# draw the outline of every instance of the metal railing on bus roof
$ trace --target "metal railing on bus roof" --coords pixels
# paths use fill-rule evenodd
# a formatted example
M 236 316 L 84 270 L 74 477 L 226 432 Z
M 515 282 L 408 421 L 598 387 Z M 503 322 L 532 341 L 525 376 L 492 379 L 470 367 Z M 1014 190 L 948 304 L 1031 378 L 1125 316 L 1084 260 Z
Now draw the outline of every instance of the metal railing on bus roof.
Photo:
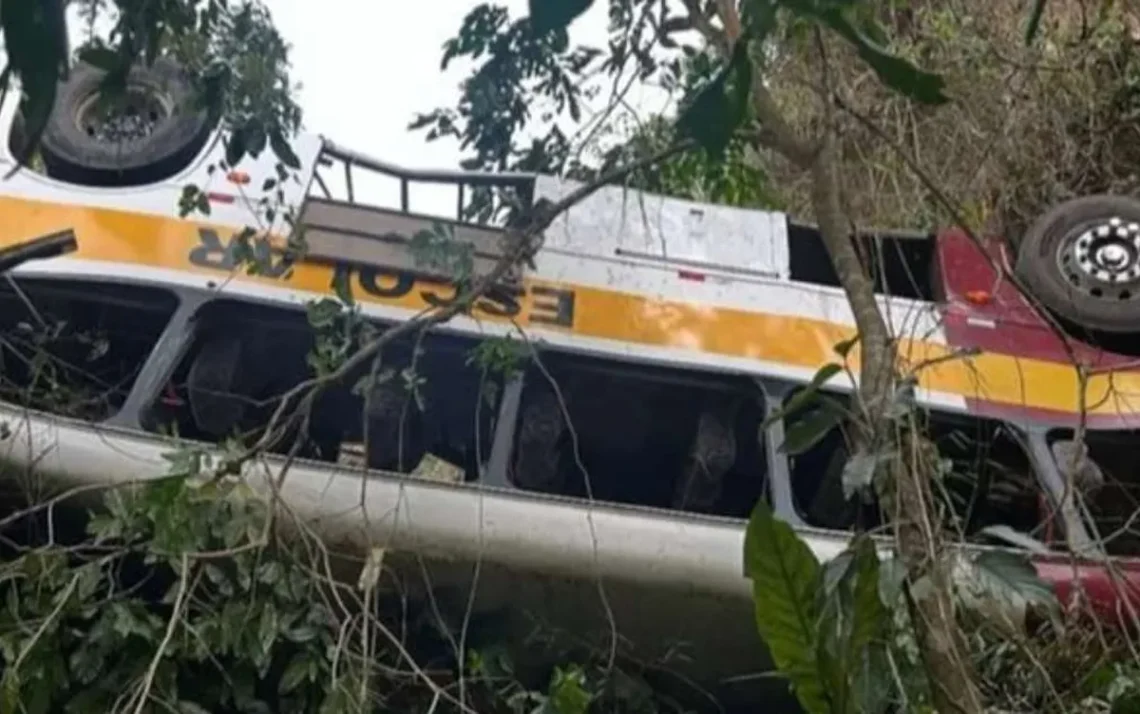
M 340 160 L 344 166 L 346 188 L 349 202 L 356 202 L 352 178 L 352 168 L 359 167 L 398 179 L 400 184 L 400 211 L 409 212 L 409 186 L 411 182 L 456 185 L 458 193 L 456 207 L 456 220 L 463 220 L 465 186 L 488 187 L 508 187 L 516 189 L 525 206 L 533 202 L 536 174 L 519 172 L 494 172 L 453 170 L 413 169 L 399 166 L 340 146 L 325 139 L 319 161 L 321 166 L 331 166 L 334 160 Z M 331 193 L 319 173 L 315 173 L 316 180 L 327 197 L 331 197 Z

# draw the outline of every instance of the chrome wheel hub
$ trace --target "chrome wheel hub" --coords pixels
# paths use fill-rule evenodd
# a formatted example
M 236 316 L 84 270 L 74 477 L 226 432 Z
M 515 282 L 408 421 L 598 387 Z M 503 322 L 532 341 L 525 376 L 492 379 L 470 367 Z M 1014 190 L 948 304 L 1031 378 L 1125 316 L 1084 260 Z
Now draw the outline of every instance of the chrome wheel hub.
M 1076 288 L 1092 296 L 1113 299 L 1130 299 L 1135 296 L 1140 297 L 1140 222 L 1125 221 L 1117 216 L 1105 221 L 1083 227 L 1058 247 L 1058 266 L 1065 278 Z
M 170 114 L 170 108 L 154 92 L 142 87 L 130 87 L 123 96 L 100 100 L 99 94 L 95 94 L 83 102 L 76 113 L 76 125 L 82 132 L 101 142 L 116 144 L 142 139 L 150 135 Z

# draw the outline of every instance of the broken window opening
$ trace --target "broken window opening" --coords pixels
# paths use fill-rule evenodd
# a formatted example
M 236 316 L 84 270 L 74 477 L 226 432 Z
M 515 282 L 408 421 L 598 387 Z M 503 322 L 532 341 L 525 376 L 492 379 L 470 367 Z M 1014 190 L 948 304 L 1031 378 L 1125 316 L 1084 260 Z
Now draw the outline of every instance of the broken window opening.
M 763 417 L 759 394 L 747 384 L 731 377 L 654 367 L 625 365 L 607 360 L 546 351 L 540 357 L 543 369 L 532 363 L 524 370 L 524 382 L 508 475 L 513 484 L 527 490 L 601 501 L 745 518 L 765 492 L 767 472 L 759 428 Z
M 0 281 L 0 400 L 57 415 L 98 422 L 113 416 L 122 407 L 139 374 L 178 306 L 178 298 L 168 291 L 148 287 L 91 281 L 23 277 Z
M 930 302 L 935 300 L 939 293 L 937 274 L 937 244 L 934 236 L 876 234 L 860 233 L 855 241 L 861 259 L 873 279 L 874 291 L 878 294 Z M 838 288 L 840 282 L 816 227 L 790 222 L 788 226 L 789 269 L 791 280 Z
M 991 526 L 1004 525 L 1047 542 L 1063 542 L 1063 533 L 1032 467 L 1027 451 L 1018 434 L 1001 422 L 939 413 L 926 413 L 925 433 L 938 452 L 927 457 L 936 461 L 927 465 L 938 475 L 933 493 L 949 529 L 969 542 L 993 541 L 982 531 Z M 843 491 L 843 470 L 851 452 L 850 428 L 841 422 L 802 454 L 790 457 L 793 496 L 801 516 L 810 526 L 838 530 L 872 530 L 883 527 L 890 514 L 884 514 L 869 493 L 847 499 Z M 786 418 L 786 428 L 800 420 L 813 418 L 824 406 L 814 405 Z M 829 393 L 830 398 L 846 408 L 850 398 Z
M 270 450 L 283 455 L 297 447 L 299 457 L 350 466 L 419 474 L 447 481 L 476 480 L 489 455 L 502 387 L 502 376 L 478 368 L 470 358 L 480 341 L 431 331 L 420 339 L 412 334 L 384 346 L 375 380 L 370 378 L 371 363 L 336 384 L 329 384 L 314 401 L 304 440 L 298 419 L 281 433 Z M 247 445 L 260 438 L 284 394 L 316 374 L 313 364 L 318 339 L 334 353 L 338 345 L 318 337 L 305 312 L 221 299 L 205 305 L 196 317 L 196 335 L 147 422 L 151 430 L 174 432 L 185 438 L 218 443 L 232 437 Z M 345 343 L 342 354 L 351 354 L 355 348 Z M 387 329 L 388 325 L 373 323 L 375 330 Z
M 797 454 L 788 456 L 793 499 L 800 517 L 810 526 L 827 529 L 869 531 L 879 527 L 883 524 L 876 503 L 865 495 L 856 494 L 850 500 L 844 495 L 842 473 L 851 449 L 852 439 L 846 424 L 841 420 L 809 448 Z M 795 424 L 806 424 L 823 417 L 824 411 L 834 408 L 823 400 L 810 403 L 785 417 L 785 435 L 791 434 Z M 848 409 L 849 397 L 836 394 L 825 394 L 826 398 L 841 409 Z M 785 407 L 799 391 L 790 393 L 785 402 Z
M 1085 450 L 1073 450 L 1071 430 L 1055 429 L 1048 434 L 1048 442 L 1063 479 L 1076 464 L 1073 481 L 1077 495 L 1084 503 L 1096 532 L 1109 555 L 1136 555 L 1140 550 L 1140 482 L 1137 471 L 1137 445 L 1140 441 L 1140 432 L 1133 430 L 1087 431 L 1084 438 Z
M 942 459 L 942 502 L 950 527 L 962 537 L 974 541 L 992 540 L 981 532 L 989 526 L 1006 526 L 1046 543 L 1063 542 L 1064 536 L 1052 506 L 1041 485 L 1020 434 L 1007 425 L 999 421 L 935 414 L 929 414 L 928 432 Z

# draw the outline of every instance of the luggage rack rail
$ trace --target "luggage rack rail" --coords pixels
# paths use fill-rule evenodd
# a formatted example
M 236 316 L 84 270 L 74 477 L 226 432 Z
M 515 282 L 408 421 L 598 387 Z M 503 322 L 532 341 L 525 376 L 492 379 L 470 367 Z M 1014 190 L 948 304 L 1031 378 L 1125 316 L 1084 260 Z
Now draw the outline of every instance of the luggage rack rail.
M 341 148 L 326 141 L 319 156 L 313 184 L 320 190 L 310 190 L 301 208 L 298 223 L 306 239 L 306 261 L 363 266 L 439 280 L 453 280 L 455 267 L 447 260 L 430 259 L 411 246 L 426 230 L 430 235 L 442 229 L 453 241 L 469 246 L 472 274 L 484 275 L 495 269 L 507 249 L 503 236 L 507 226 L 498 221 L 474 220 L 464 216 L 465 187 L 509 188 L 525 206 L 533 199 L 536 176 L 530 174 L 408 169 Z M 428 213 L 416 213 L 409 209 L 410 184 L 414 183 L 455 186 L 458 194 L 454 213 L 449 215 L 446 202 Z M 393 206 L 390 194 L 377 201 L 369 183 L 354 185 L 354 169 L 364 169 L 369 175 L 398 180 L 400 189 L 399 206 Z M 343 167 L 345 184 L 334 193 L 321 175 L 321 168 Z M 515 284 L 521 279 L 522 267 L 515 266 L 503 278 L 504 284 Z
M 322 148 L 314 175 L 316 182 L 326 198 L 332 198 L 332 193 L 321 174 L 320 168 L 330 168 L 340 164 L 343 170 L 348 202 L 357 203 L 353 179 L 353 170 L 358 168 L 397 179 L 400 187 L 400 212 L 409 213 L 410 187 L 411 183 L 454 185 L 457 190 L 456 209 L 452 220 L 465 223 L 463 212 L 468 187 L 509 188 L 515 189 L 526 206 L 533 201 L 536 174 L 517 172 L 494 172 L 451 170 L 429 170 L 405 168 L 358 152 L 341 147 L 326 139 Z

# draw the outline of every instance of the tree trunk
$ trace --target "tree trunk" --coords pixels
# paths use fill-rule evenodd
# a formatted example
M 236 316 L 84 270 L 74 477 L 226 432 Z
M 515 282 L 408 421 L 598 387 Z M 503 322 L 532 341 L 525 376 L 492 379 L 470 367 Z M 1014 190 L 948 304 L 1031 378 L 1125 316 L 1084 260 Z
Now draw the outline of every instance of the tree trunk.
M 898 506 L 893 522 L 899 554 L 912 584 L 926 577 L 932 587 L 922 587 L 912 596 L 912 614 L 931 689 L 933 702 L 937 712 L 977 713 L 983 708 L 959 625 L 955 619 L 940 530 L 935 522 L 926 459 L 895 458 L 891 462 L 888 489 Z M 850 305 L 859 331 L 861 362 L 858 406 L 862 418 L 856 426 L 856 437 L 862 445 L 883 444 L 907 452 L 907 443 L 892 444 L 895 434 L 886 439 L 875 432 L 883 422 L 877 417 L 892 399 L 896 372 L 896 356 L 893 342 L 874 293 L 874 284 L 860 262 L 841 205 L 833 135 L 829 132 L 822 139 L 811 166 L 812 200 L 821 236 Z M 916 438 L 906 433 L 904 440 Z
M 899 554 L 912 584 L 926 576 L 931 586 L 914 590 L 912 614 L 931 689 L 934 706 L 938 712 L 982 712 L 982 702 L 954 612 L 940 530 L 935 523 L 929 480 L 931 475 L 925 467 L 929 459 L 892 459 L 888 488 L 898 507 L 893 522 Z M 841 205 L 833 134 L 824 135 L 811 167 L 813 206 L 823 241 L 851 307 L 860 337 L 861 363 L 858 408 L 863 416 L 856 428 L 858 440 L 865 445 L 874 443 L 897 447 L 902 454 L 909 450 L 906 442 L 895 445 L 875 434 L 882 421 L 876 417 L 892 398 L 896 371 L 895 347 L 874 293 L 874 284 L 860 262 Z M 906 433 L 904 440 L 916 438 Z
M 856 427 L 857 446 L 884 442 L 874 437 L 884 421 L 877 416 L 892 398 L 896 372 L 894 343 L 878 305 L 872 281 L 858 257 L 841 202 L 834 128 L 829 115 L 817 144 L 805 140 L 789 125 L 758 71 L 753 73 L 751 101 L 762 131 L 759 142 L 783 155 L 789 162 L 810 174 L 812 202 L 822 239 L 851 308 L 860 338 L 861 363 L 857 405 L 861 417 Z M 930 473 L 919 465 L 911 469 L 904 458 L 893 459 L 886 491 L 896 502 L 894 526 L 898 552 L 912 585 L 926 577 L 930 587 L 910 588 L 913 620 L 935 707 L 939 713 L 981 714 L 983 707 L 960 627 L 955 618 L 941 536 L 930 497 Z M 727 57 L 742 33 L 740 18 L 732 0 L 713 0 L 724 31 L 716 30 L 698 10 L 696 0 L 684 0 L 695 27 Z M 914 435 L 907 434 L 901 444 L 894 433 L 887 442 L 901 452 L 913 445 Z
M 832 262 L 853 314 L 860 337 L 860 386 L 861 406 L 870 418 L 878 406 L 884 404 L 893 382 L 895 364 L 893 347 L 888 329 L 878 305 L 872 281 L 859 260 L 840 201 L 839 183 L 833 137 L 829 134 L 821 139 L 821 145 L 810 165 L 812 203 L 824 245 Z
M 901 457 L 891 460 L 890 478 L 897 507 L 893 523 L 899 555 L 907 570 L 909 605 L 935 708 L 940 714 L 978 714 L 984 710 L 981 693 L 976 684 L 967 646 L 954 613 L 949 572 L 950 562 L 947 558 L 939 527 L 930 519 L 935 510 L 932 506 L 931 475 L 928 469 L 933 460 L 929 458 L 905 458 L 908 453 L 925 451 L 920 435 L 907 431 L 898 445 Z
M 937 712 L 982 712 L 981 700 L 953 608 L 939 528 L 934 524 L 928 472 L 924 467 L 929 459 L 893 459 L 889 477 L 897 507 L 893 521 L 899 553 L 912 584 L 927 576 L 932 587 L 921 587 L 913 596 L 913 616 Z M 892 397 L 896 367 L 894 345 L 875 296 L 873 283 L 861 264 L 841 206 L 833 135 L 825 135 L 811 165 L 813 207 L 824 243 L 853 312 L 859 334 L 861 358 L 858 408 L 862 413 L 860 424 L 856 425 L 857 438 L 862 444 L 885 443 L 874 432 L 881 422 L 876 417 Z M 897 444 L 901 453 L 908 451 L 908 443 Z

